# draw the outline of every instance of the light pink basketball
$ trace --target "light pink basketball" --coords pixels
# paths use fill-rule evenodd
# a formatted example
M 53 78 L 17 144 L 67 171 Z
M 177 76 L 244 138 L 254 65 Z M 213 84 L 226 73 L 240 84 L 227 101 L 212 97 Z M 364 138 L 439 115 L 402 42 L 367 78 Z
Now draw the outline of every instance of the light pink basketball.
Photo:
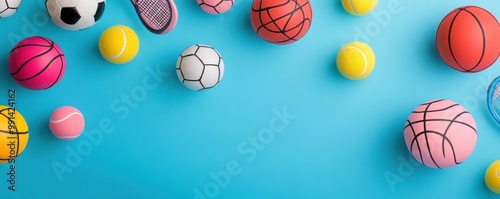
M 233 6 L 234 2 L 234 0 L 197 0 L 199 6 L 206 12 L 210 14 L 221 14 L 226 12 Z
M 19 42 L 11 51 L 8 62 L 8 66 L 10 74 L 16 83 L 26 88 L 34 90 L 41 90 L 50 88 L 59 82 L 65 73 L 66 65 L 65 55 L 64 54 L 59 46 L 51 40 L 43 37 L 36 36 L 27 38 Z
M 70 106 L 63 106 L 56 109 L 52 114 L 50 119 L 49 124 L 50 129 L 54 136 L 62 140 L 71 140 L 76 138 L 80 136 L 84 129 L 85 123 L 84 118 L 82 114 L 79 110 L 74 107 Z
M 462 106 L 452 101 L 439 99 L 427 102 L 416 108 L 410 115 L 405 125 L 404 134 L 406 145 L 411 154 L 420 162 L 428 167 L 441 169 L 451 167 L 461 163 L 469 157 L 475 147 L 477 139 L 477 133 L 475 121 L 470 113 Z

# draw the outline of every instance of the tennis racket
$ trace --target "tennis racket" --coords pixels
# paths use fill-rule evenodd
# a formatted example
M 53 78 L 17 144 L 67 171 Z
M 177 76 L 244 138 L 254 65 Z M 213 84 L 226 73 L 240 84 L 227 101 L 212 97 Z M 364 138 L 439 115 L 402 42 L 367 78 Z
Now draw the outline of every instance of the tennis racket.
M 487 92 L 487 102 L 489 111 L 496 121 L 500 124 L 500 77 L 496 77 L 490 85 Z
M 176 6 L 172 0 L 131 0 L 132 3 L 141 21 L 147 29 L 153 33 L 158 34 L 164 34 L 170 32 L 175 26 L 177 22 L 178 18 L 178 14 Z

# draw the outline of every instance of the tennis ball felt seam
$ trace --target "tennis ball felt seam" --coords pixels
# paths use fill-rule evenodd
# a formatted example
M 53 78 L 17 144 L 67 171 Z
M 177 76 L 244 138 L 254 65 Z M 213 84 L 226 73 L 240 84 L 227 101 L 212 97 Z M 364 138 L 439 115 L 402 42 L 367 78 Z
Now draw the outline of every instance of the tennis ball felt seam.
M 362 76 L 366 73 L 368 66 L 369 62 L 368 64 L 368 59 L 366 55 L 363 50 L 358 47 L 352 45 L 350 46 L 345 47 L 348 48 L 352 48 L 360 52 L 363 57 L 365 64 L 365 65 L 362 72 L 352 77 L 354 78 L 358 78 Z
M 370 9 L 371 10 L 373 10 L 378 2 L 378 0 L 374 0 L 372 3 L 372 5 Z
M 78 112 L 74 112 L 70 114 L 61 119 L 57 120 L 53 120 L 51 117 L 50 122 L 53 123 L 59 123 L 64 121 L 68 119 L 72 116 L 74 115 L 78 115 L 82 117 L 84 116 L 80 113 Z
M 82 134 L 80 133 L 81 134 L 70 136 L 57 136 L 57 138 L 62 139 L 73 139 L 78 137 Z
M 117 25 L 109 28 L 104 31 L 101 35 L 99 42 L 99 49 L 103 58 L 108 61 L 115 64 L 124 64 L 132 60 L 138 54 L 140 44 L 139 39 L 134 30 L 127 26 L 121 25 Z
M 354 0 L 349 0 L 350 5 L 352 10 L 355 15 L 357 15 L 358 14 L 354 6 L 354 3 L 352 1 Z
M 122 33 L 123 39 L 124 40 L 123 45 L 121 50 L 118 54 L 114 56 L 110 55 L 105 55 L 106 57 L 110 59 L 114 59 L 118 58 L 123 55 L 126 50 L 127 44 L 127 37 L 125 31 L 122 27 L 117 27 L 120 31 Z
M 362 16 L 368 14 L 374 10 L 378 2 L 378 0 L 372 0 L 372 4 L 368 6 L 366 0 L 342 0 L 342 4 L 346 11 L 351 14 L 357 16 Z

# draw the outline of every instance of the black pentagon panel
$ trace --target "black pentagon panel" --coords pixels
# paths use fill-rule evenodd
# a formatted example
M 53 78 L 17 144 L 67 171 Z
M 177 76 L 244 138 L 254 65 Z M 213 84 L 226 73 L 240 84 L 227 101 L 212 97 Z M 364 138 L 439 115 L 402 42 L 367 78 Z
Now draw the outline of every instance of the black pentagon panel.
M 103 14 L 105 7 L 105 2 L 101 2 L 99 3 L 98 4 L 98 9 L 97 7 L 96 14 L 94 16 L 94 21 L 96 21 L 96 22 L 100 19 Z
M 74 25 L 75 24 L 79 21 L 81 17 L 76 9 L 77 8 L 71 7 L 64 7 L 66 8 L 62 8 L 61 13 L 61 20 L 65 23 L 70 25 Z

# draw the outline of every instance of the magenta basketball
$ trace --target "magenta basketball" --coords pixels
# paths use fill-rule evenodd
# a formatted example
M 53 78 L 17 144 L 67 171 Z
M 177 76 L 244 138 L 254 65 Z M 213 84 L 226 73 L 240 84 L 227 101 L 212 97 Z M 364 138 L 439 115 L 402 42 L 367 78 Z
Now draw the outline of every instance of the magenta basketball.
M 429 167 L 442 169 L 454 166 L 461 163 L 469 157 L 475 147 L 477 139 L 477 133 L 475 121 L 470 113 L 462 106 L 452 101 L 440 99 L 427 102 L 420 105 L 411 113 L 406 123 L 404 131 L 404 136 L 407 148 L 416 160 Z
M 63 76 L 66 68 L 66 63 L 65 56 L 59 46 L 51 40 L 47 38 L 37 36 L 33 37 L 27 38 L 18 43 L 12 50 L 9 57 L 8 64 L 10 73 L 15 82 L 26 88 L 34 90 L 41 90 L 50 88 L 59 82 Z

